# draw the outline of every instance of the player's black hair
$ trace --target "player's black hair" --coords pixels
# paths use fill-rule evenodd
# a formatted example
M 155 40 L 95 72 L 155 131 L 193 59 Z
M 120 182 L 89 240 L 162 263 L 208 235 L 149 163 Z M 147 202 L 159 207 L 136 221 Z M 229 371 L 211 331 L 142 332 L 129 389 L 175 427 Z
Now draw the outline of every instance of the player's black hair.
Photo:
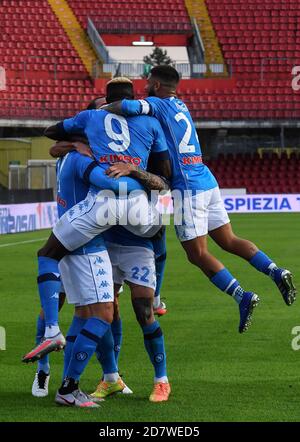
M 89 104 L 86 109 L 88 110 L 92 110 L 97 109 L 96 105 L 96 101 L 99 99 L 104 98 L 103 96 L 99 96 L 99 97 L 94 98 Z
M 163 84 L 167 86 L 175 86 L 179 83 L 180 79 L 180 78 L 179 74 L 175 68 L 169 65 L 160 65 L 153 68 L 152 68 L 150 72 L 151 76 L 156 78 Z
M 106 93 L 106 99 L 107 103 L 112 103 L 110 102 L 118 101 L 124 99 L 134 99 L 134 95 L 133 84 L 130 82 L 123 82 L 125 83 L 119 82 L 110 82 L 107 84 Z

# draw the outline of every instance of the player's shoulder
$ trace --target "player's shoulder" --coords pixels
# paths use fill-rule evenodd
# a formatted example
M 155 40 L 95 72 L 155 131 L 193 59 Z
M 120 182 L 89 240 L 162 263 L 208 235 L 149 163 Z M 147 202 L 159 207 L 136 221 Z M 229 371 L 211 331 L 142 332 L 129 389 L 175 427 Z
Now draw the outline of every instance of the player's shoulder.
M 106 115 L 110 114 L 105 110 L 103 109 L 90 109 L 92 110 L 87 110 L 89 118 L 102 119 L 104 119 Z
M 159 125 L 158 121 L 155 117 L 148 115 L 141 115 L 137 116 L 134 116 L 126 117 L 126 120 L 142 128 L 145 128 L 149 129 L 151 127 L 157 127 L 157 125 Z
M 76 151 L 72 151 L 68 154 L 67 162 L 68 166 L 73 168 L 75 173 L 77 170 L 81 170 L 82 167 L 86 167 L 95 160 L 87 156 L 81 154 Z
M 176 97 L 171 97 L 170 103 L 172 107 L 174 107 L 178 112 L 182 112 L 187 113 L 189 112 L 188 108 L 186 105 L 180 98 Z

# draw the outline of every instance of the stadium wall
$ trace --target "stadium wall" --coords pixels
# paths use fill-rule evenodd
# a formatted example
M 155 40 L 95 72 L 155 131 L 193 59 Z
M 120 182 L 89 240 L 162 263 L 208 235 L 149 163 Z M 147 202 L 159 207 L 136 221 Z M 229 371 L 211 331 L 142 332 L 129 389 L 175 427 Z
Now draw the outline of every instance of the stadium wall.
M 9 165 L 14 163 L 15 164 L 26 165 L 28 160 L 35 159 L 51 159 L 49 152 L 49 148 L 54 142 L 45 137 L 35 137 L 33 138 L 26 138 L 22 139 L 10 138 L 0 139 L 0 185 L 7 187 L 8 185 L 8 173 Z

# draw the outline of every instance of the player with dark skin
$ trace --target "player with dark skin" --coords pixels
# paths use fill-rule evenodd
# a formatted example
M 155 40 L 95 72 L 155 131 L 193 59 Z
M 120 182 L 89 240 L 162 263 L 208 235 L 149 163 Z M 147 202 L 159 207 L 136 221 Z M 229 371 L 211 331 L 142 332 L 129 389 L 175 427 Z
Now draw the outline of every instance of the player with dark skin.
M 184 249 L 190 262 L 200 268 L 208 277 L 211 277 L 225 267 L 219 260 L 209 253 L 207 246 L 207 234 L 182 243 Z M 230 223 L 208 233 L 211 237 L 220 247 L 226 251 L 237 255 L 247 260 L 249 260 L 258 250 L 255 244 L 248 240 L 236 236 L 233 231 Z M 176 97 L 176 84 L 167 84 L 154 77 L 150 73 L 145 87 L 145 91 L 148 96 L 155 96 L 162 99 L 169 97 Z M 103 108 L 113 113 L 122 114 L 121 107 L 121 102 L 115 102 L 108 105 L 104 105 Z
M 138 180 L 147 190 L 166 190 L 169 188 L 167 183 L 161 178 L 149 172 L 144 171 L 139 168 L 124 164 L 125 163 L 114 163 L 106 172 L 109 176 L 116 177 L 129 175 L 138 179 Z M 45 257 L 56 261 L 60 261 L 65 256 L 69 254 L 69 252 L 56 237 L 52 232 L 46 244 L 38 251 L 38 257 Z M 75 143 L 74 147 L 80 151 L 83 147 L 82 141 L 86 140 L 83 138 L 79 138 L 80 142 L 77 141 L 79 137 L 74 137 L 74 135 L 67 140 L 63 139 L 57 125 L 54 125 L 45 130 L 45 135 L 51 138 L 58 140 L 62 142 L 60 148 L 64 144 L 66 148 L 71 143 Z M 152 166 L 157 168 L 158 173 L 166 178 L 170 178 L 171 171 L 170 162 L 169 160 L 161 160 L 163 161 L 158 161 Z M 113 309 L 111 308 L 102 310 L 102 306 L 100 305 L 101 313 L 98 309 L 98 306 L 94 305 L 97 310 L 90 312 L 93 316 L 97 317 L 100 315 L 106 322 L 111 323 L 113 318 Z M 31 354 L 32 353 L 35 359 L 37 353 L 34 351 L 27 354 L 23 359 L 24 362 L 33 361 Z M 103 102 L 103 98 L 98 97 L 94 106 L 100 106 Z M 56 150 L 59 146 L 55 145 L 52 150 Z M 89 309 L 94 308 L 90 306 Z
M 225 251 L 245 259 L 259 271 L 267 275 L 275 282 L 281 293 L 284 301 L 287 305 L 291 305 L 296 297 L 296 291 L 290 271 L 279 267 L 251 241 L 240 237 L 235 234 L 222 201 L 216 180 L 207 167 L 201 167 L 210 183 L 208 188 L 203 179 L 196 177 L 196 172 L 193 177 L 198 187 L 194 189 L 192 182 L 185 175 L 186 189 L 198 190 L 198 196 L 204 193 L 201 203 L 203 207 L 196 213 L 210 222 L 210 229 L 208 222 L 205 229 L 194 230 L 190 235 L 182 224 L 180 240 L 189 261 L 196 266 L 221 290 L 231 295 L 239 305 L 240 319 L 239 332 L 241 333 L 247 329 L 251 322 L 252 310 L 260 300 L 255 293 L 245 291 L 219 260 L 209 252 L 207 244 L 207 234 Z M 185 155 L 196 150 L 181 150 L 180 145 L 187 143 L 186 148 L 190 147 L 186 141 L 187 133 L 192 137 L 191 147 L 197 150 L 200 154 L 199 158 L 202 162 L 200 145 L 197 138 L 196 131 L 190 116 L 182 112 L 178 113 L 178 108 L 187 114 L 188 110 L 184 104 L 176 95 L 176 89 L 180 80 L 178 72 L 170 66 L 157 66 L 152 69 L 147 79 L 145 91 L 149 99 L 136 101 L 132 103 L 119 101 L 103 106 L 106 111 L 125 116 L 146 115 L 156 116 L 164 129 L 171 153 L 179 170 L 174 172 L 180 174 L 177 176 L 184 176 L 180 163 Z M 184 126 L 179 124 L 183 119 L 188 122 Z M 195 220 L 192 215 L 194 226 L 196 221 L 201 227 L 201 221 Z M 191 198 L 189 204 L 194 205 Z M 172 190 L 177 190 L 176 186 Z

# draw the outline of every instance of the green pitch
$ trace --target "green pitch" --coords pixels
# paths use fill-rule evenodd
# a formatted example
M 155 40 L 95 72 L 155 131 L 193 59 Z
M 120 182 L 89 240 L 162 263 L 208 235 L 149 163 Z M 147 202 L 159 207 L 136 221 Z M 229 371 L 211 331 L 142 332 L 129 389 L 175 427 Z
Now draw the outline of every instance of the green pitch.
M 224 253 L 211 243 L 211 249 L 226 265 L 246 289 L 255 290 L 260 296 L 261 302 L 254 314 L 253 324 L 247 333 L 239 335 L 237 331 L 239 317 L 236 303 L 227 295 L 218 292 L 198 270 L 188 263 L 181 248 L 174 235 L 173 228 L 168 228 L 168 260 L 162 295 L 166 297 L 169 313 L 160 322 L 165 335 L 169 377 L 172 387 L 170 402 L 162 404 L 153 404 L 147 401 L 152 388 L 153 371 L 143 347 L 142 335 L 133 314 L 127 289 L 121 297 L 124 337 L 120 360 L 120 368 L 126 382 L 135 393 L 131 396 L 118 395 L 105 401 L 100 409 L 88 410 L 61 408 L 54 404 L 54 394 L 61 381 L 62 353 L 51 354 L 50 397 L 39 399 L 31 396 L 31 386 L 36 366 L 21 364 L 21 356 L 34 345 L 35 325 L 39 302 L 36 287 L 36 251 L 43 241 L 14 244 L 2 248 L 3 244 L 34 240 L 47 237 L 48 232 L 43 231 L 26 234 L 0 236 L 0 269 L 1 289 L 0 326 L 5 327 L 7 335 L 7 350 L 0 352 L 0 421 L 153 421 L 300 421 L 300 351 L 293 351 L 291 345 L 293 327 L 300 325 L 299 300 L 291 308 L 285 305 L 274 283 L 242 260 Z M 262 214 L 258 215 L 236 215 L 231 217 L 236 233 L 253 240 L 280 265 L 285 266 L 294 273 L 296 285 L 300 286 L 299 258 L 300 254 L 300 216 L 296 214 Z M 100 370 L 94 358 L 81 380 L 81 387 L 88 392 L 93 391 L 100 376 Z M 66 305 L 60 316 L 62 329 L 66 332 L 71 319 L 72 309 Z

